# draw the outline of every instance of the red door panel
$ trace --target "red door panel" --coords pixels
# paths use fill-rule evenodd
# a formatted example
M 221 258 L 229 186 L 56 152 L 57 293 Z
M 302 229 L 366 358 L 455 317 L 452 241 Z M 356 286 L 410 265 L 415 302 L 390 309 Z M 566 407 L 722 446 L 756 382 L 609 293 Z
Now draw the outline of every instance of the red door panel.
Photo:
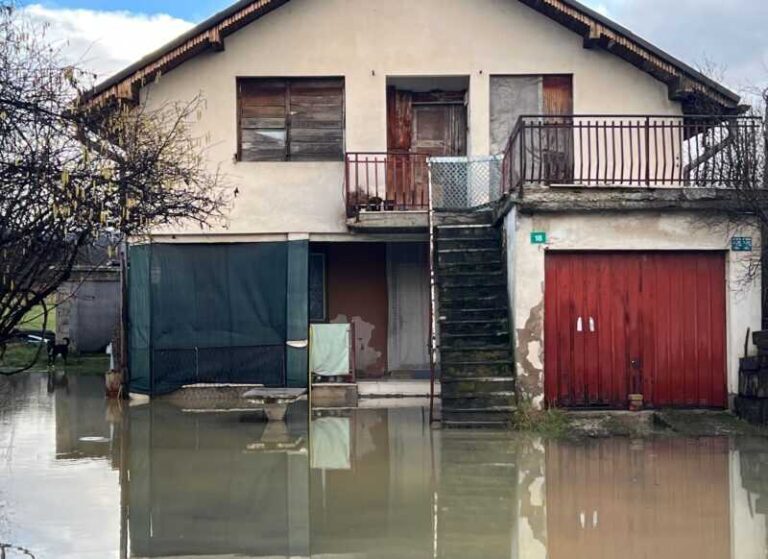
M 626 408 L 629 393 L 642 393 L 646 406 L 725 407 L 727 398 L 725 378 L 725 261 L 722 252 L 549 252 L 546 258 L 545 295 L 545 391 L 550 406 Z

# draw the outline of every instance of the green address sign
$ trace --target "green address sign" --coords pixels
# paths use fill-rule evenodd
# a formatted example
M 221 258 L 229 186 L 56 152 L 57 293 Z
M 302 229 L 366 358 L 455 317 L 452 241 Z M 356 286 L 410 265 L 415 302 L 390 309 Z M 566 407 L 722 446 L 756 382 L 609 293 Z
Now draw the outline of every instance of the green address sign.
M 752 237 L 734 236 L 731 240 L 731 250 L 735 252 L 750 252 L 753 250 L 753 246 Z

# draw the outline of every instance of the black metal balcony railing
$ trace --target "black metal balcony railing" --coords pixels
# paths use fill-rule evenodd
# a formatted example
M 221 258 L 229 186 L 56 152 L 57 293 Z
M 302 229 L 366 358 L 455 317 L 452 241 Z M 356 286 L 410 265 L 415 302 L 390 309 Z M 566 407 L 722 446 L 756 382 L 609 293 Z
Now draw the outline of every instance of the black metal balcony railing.
M 610 186 L 681 187 L 711 187 L 734 188 L 757 181 L 758 158 L 761 124 L 760 119 L 751 117 L 632 115 L 521 116 L 515 127 L 505 150 L 502 173 L 503 191 L 511 191 L 529 185 L 570 185 L 590 187 Z

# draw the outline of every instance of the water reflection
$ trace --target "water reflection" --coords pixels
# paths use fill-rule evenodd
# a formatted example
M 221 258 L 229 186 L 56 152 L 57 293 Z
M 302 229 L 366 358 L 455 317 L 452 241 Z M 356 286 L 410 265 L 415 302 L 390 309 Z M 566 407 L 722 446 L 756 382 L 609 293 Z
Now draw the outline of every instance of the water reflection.
M 582 442 L 555 442 L 491 431 L 430 429 L 423 409 L 314 411 L 311 423 L 305 402 L 291 406 L 286 424 L 268 424 L 254 411 L 203 413 L 156 402 L 149 406 L 119 408 L 104 401 L 101 378 L 73 377 L 49 393 L 45 375 L 0 380 L 0 543 L 26 547 L 38 558 L 181 558 L 185 557 L 460 558 L 715 558 L 750 559 L 768 555 L 768 444 L 764 439 L 670 438 L 648 440 L 604 439 Z

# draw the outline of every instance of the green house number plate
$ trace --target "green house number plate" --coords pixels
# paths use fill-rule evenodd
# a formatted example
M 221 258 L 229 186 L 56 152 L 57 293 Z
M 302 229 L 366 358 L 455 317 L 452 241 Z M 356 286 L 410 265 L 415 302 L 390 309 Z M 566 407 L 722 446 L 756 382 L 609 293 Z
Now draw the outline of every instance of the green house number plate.
M 736 236 L 731 238 L 731 250 L 737 252 L 751 252 L 753 249 L 753 243 L 751 237 L 738 237 Z
M 546 232 L 531 232 L 530 238 L 531 244 L 547 244 L 547 236 Z

